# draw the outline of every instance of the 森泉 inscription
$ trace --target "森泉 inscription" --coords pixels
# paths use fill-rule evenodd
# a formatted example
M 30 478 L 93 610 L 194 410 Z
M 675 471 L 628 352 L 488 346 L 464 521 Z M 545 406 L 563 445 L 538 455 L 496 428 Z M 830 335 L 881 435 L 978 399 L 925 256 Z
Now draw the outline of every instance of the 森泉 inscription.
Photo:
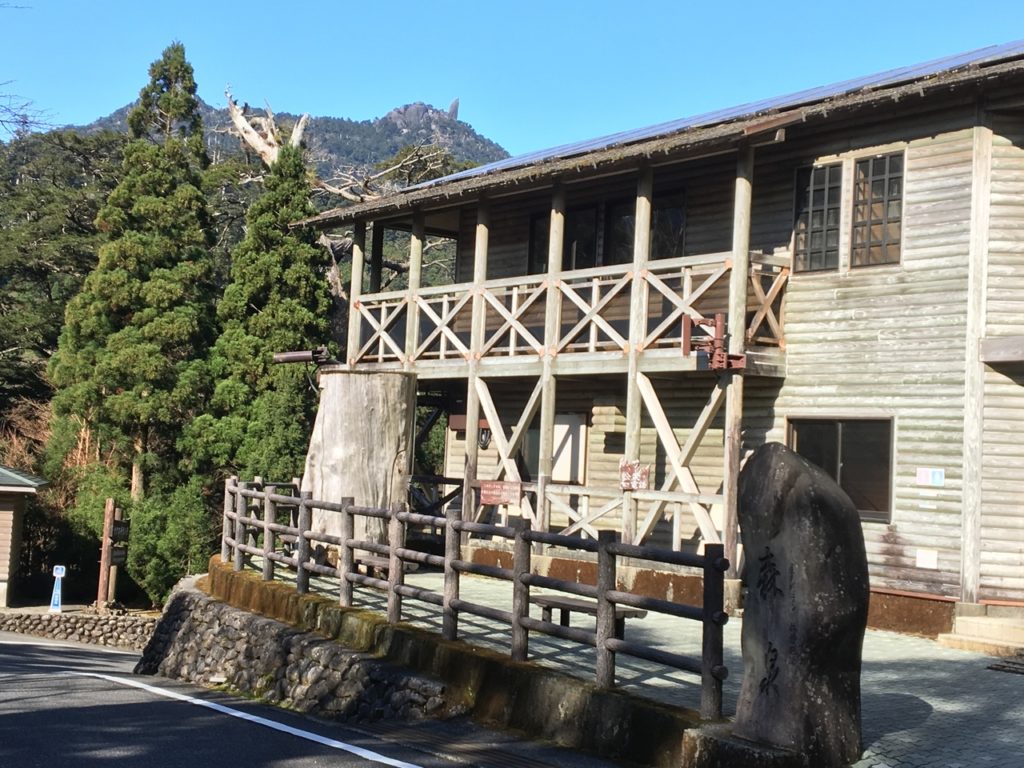
M 780 444 L 766 444 L 749 459 L 740 475 L 738 513 L 746 559 L 744 578 L 747 588 L 742 635 L 745 675 L 737 709 L 734 734 L 747 739 L 804 753 L 810 765 L 822 768 L 848 765 L 861 755 L 860 681 L 861 653 L 867 615 L 869 585 L 863 536 L 859 516 L 852 502 L 826 473 Z

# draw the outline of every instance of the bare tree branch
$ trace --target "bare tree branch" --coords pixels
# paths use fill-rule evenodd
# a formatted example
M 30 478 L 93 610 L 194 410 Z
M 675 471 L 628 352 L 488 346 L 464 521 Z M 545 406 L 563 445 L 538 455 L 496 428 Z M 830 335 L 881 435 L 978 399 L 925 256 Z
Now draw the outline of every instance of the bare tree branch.
M 272 166 L 277 160 L 282 145 L 280 132 L 268 103 L 265 108 L 266 116 L 250 116 L 246 114 L 246 108 L 240 109 L 231 95 L 230 90 L 226 89 L 227 108 L 232 124 L 242 139 L 261 159 L 268 166 Z M 300 146 L 310 116 L 306 113 L 300 117 L 291 134 L 288 144 L 294 147 Z

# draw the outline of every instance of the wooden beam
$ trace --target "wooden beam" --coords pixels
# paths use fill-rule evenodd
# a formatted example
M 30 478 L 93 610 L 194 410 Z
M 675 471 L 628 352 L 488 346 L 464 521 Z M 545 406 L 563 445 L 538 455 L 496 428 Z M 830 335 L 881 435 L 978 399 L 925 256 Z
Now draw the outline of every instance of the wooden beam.
M 420 319 L 416 297 L 421 282 L 423 249 L 425 236 L 424 231 L 424 215 L 422 211 L 418 210 L 413 213 L 413 221 L 409 249 L 409 261 L 406 310 L 406 329 L 404 365 L 405 370 L 411 370 L 418 348 Z
M 363 220 L 354 223 L 352 254 L 352 269 L 350 283 L 346 357 L 350 366 L 354 365 L 360 345 L 360 336 L 361 324 L 358 305 L 363 289 L 365 251 L 366 237 L 366 224 Z
M 653 190 L 653 170 L 647 166 L 641 170 L 637 186 L 635 210 L 635 229 L 630 310 L 626 411 L 625 458 L 630 461 L 636 461 L 640 459 L 642 403 L 642 397 L 637 387 L 640 348 L 646 335 L 647 309 L 647 287 L 641 274 L 649 261 Z M 634 541 L 636 530 L 636 503 L 628 491 L 624 494 L 622 518 L 622 540 L 628 542 Z
M 540 382 L 535 388 L 526 408 L 513 431 L 511 439 L 506 439 L 503 426 L 486 382 L 479 377 L 474 380 L 478 398 L 491 429 L 492 439 L 499 454 L 500 467 L 496 479 L 500 479 L 503 474 L 514 481 L 521 482 L 522 478 L 515 460 L 516 455 L 538 406 L 541 387 Z M 521 501 L 521 508 L 533 520 L 533 508 L 525 498 Z
M 477 218 L 474 249 L 473 289 L 469 368 L 467 380 L 467 417 L 465 435 L 464 487 L 462 513 L 462 520 L 475 519 L 475 503 L 472 484 L 477 478 L 478 471 L 480 402 L 476 383 L 478 379 L 479 351 L 482 347 L 485 331 L 484 301 L 482 292 L 487 273 L 490 219 L 490 208 L 487 200 L 481 199 L 477 206 Z
M 991 337 L 981 340 L 980 349 L 980 361 L 989 364 L 994 364 L 1024 361 L 1024 335 L 1015 335 L 1002 337 Z
M 688 466 L 688 458 L 684 458 L 670 423 L 650 380 L 645 374 L 637 372 L 637 385 L 649 415 L 654 423 L 658 435 L 678 482 L 686 493 L 701 494 L 701 492 Z M 701 530 L 702 536 L 705 542 L 720 543 L 719 535 L 706 508 L 695 502 L 690 502 L 689 506 Z M 647 535 L 657 521 L 657 514 L 649 513 L 632 543 L 640 544 L 643 537 Z
M 728 332 L 729 337 L 728 350 L 729 354 L 743 354 L 745 350 L 747 293 L 749 281 L 750 230 L 754 153 L 753 147 L 740 147 L 737 160 L 735 184 L 732 250 L 732 273 L 730 277 Z M 723 465 L 723 539 L 726 557 L 730 563 L 727 579 L 738 578 L 738 523 L 737 516 L 738 484 L 742 447 L 743 375 L 735 371 L 724 375 L 729 377 L 726 400 L 725 449 Z
M 971 223 L 968 260 L 968 277 L 966 314 L 965 387 L 962 458 L 963 463 L 961 581 L 961 600 L 967 603 L 977 603 L 980 597 L 980 566 L 982 543 L 982 470 L 981 459 L 984 431 L 984 403 L 985 365 L 981 360 L 981 339 L 986 326 L 986 304 L 992 162 L 993 133 L 991 127 L 979 124 L 974 127 L 971 205 Z

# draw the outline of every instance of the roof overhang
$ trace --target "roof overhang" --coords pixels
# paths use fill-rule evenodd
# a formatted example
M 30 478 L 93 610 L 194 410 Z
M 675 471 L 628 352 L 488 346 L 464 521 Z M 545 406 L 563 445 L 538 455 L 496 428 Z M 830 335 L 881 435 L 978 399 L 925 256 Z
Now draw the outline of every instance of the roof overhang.
M 483 197 L 493 197 L 547 185 L 622 171 L 644 164 L 654 165 L 733 150 L 740 146 L 770 142 L 787 126 L 845 118 L 886 105 L 960 90 L 972 95 L 985 84 L 1000 78 L 1024 75 L 1024 62 L 1018 52 L 1012 59 L 982 66 L 977 64 L 884 86 L 865 86 L 853 92 L 830 96 L 786 109 L 768 109 L 735 117 L 725 121 L 684 128 L 668 134 L 538 161 L 515 164 L 515 158 L 502 162 L 501 168 L 492 172 L 464 172 L 381 198 L 333 209 L 292 224 L 323 229 L 364 220 L 383 219 L 417 209 L 424 211 L 454 206 Z

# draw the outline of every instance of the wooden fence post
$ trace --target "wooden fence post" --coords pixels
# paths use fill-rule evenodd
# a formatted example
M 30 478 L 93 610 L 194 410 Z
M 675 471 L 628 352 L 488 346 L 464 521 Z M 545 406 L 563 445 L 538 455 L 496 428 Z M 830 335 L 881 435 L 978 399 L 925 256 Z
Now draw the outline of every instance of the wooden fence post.
M 351 607 L 353 598 L 353 585 L 348 579 L 348 575 L 354 572 L 354 553 L 349 542 L 354 538 L 354 518 L 350 509 L 356 501 L 351 496 L 340 499 L 342 504 L 340 534 L 341 544 L 339 549 L 338 566 L 340 582 L 339 587 L 339 601 L 341 606 Z
M 615 606 L 608 598 L 608 592 L 616 589 L 616 556 L 607 549 L 615 532 L 599 531 L 597 587 L 596 668 L 596 682 L 599 688 L 607 689 L 614 686 L 615 678 L 615 653 L 607 649 L 606 644 L 609 639 L 615 636 Z
M 461 559 L 461 533 L 456 528 L 456 522 L 460 519 L 461 509 L 454 504 L 449 504 L 445 514 L 445 554 L 442 631 L 444 639 L 453 640 L 457 639 L 458 612 L 452 604 L 459 599 L 459 574 L 453 566 L 454 561 Z M 472 494 L 472 489 L 465 486 L 463 492 Z
M 313 494 L 309 491 L 301 491 L 299 500 L 297 522 L 296 561 L 297 565 L 296 590 L 299 594 L 306 594 L 309 589 L 309 572 L 306 566 L 310 558 L 310 542 L 306 535 L 311 527 L 312 510 L 309 503 Z
M 271 556 L 275 550 L 275 535 L 270 526 L 276 523 L 277 504 L 269 498 L 277 492 L 277 487 L 271 484 L 265 488 L 263 511 L 263 580 L 272 581 L 274 577 L 275 564 Z
M 237 485 L 238 480 L 238 476 L 230 476 L 225 482 L 224 498 L 223 507 L 224 514 L 222 536 L 221 559 L 221 563 L 227 563 L 231 555 L 231 549 L 228 543 L 228 539 L 232 538 L 232 528 L 231 521 L 229 516 L 233 508 L 233 500 L 232 498 L 233 486 Z
M 524 578 L 531 570 L 531 544 L 525 537 L 523 531 L 516 531 L 514 543 L 512 609 L 513 618 L 512 631 L 512 661 L 526 661 L 528 656 L 528 648 L 529 632 L 521 620 L 529 615 L 529 587 Z
M 402 598 L 398 591 L 398 587 L 404 583 L 404 564 L 398 553 L 398 549 L 404 546 L 405 526 L 398 516 L 404 509 L 404 504 L 396 502 L 391 506 L 388 529 L 389 547 L 388 591 L 387 600 L 387 615 L 389 623 L 396 624 L 401 621 Z
M 724 557 L 724 545 L 706 543 L 704 549 L 703 590 L 703 610 L 701 716 L 705 719 L 720 719 L 722 712 L 722 680 L 725 675 L 723 648 L 723 626 L 728 618 L 723 609 L 724 591 L 724 572 L 729 566 Z
M 242 520 L 247 514 L 247 501 L 245 496 L 240 492 L 249 486 L 245 483 L 238 483 L 235 501 L 235 514 L 236 516 L 234 530 L 235 534 L 234 567 L 234 571 L 242 571 L 244 563 L 244 554 L 241 547 L 245 542 L 246 532 L 246 527 Z

